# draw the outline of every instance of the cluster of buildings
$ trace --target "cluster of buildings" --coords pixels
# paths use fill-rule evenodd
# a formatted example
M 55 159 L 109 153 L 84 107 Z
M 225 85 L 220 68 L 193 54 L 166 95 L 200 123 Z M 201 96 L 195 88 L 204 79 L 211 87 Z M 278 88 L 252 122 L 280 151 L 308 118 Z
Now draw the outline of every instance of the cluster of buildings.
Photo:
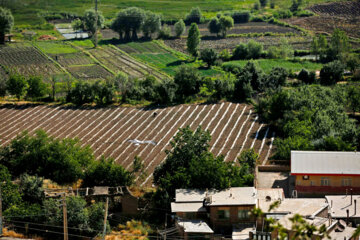
M 231 188 L 220 191 L 204 189 L 177 189 L 175 198 L 171 205 L 171 210 L 175 217 L 177 232 L 185 239 L 278 239 L 279 233 L 271 228 L 271 224 L 280 224 L 288 239 L 295 237 L 293 217 L 299 215 L 310 225 L 314 226 L 318 229 L 322 228 L 323 232 L 316 231 L 311 234 L 311 239 L 318 239 L 326 235 L 334 239 L 360 239 L 352 237 L 356 229 L 360 224 L 360 153 L 352 152 L 315 152 L 293 151 L 291 155 L 291 174 L 295 179 L 291 198 L 286 198 L 282 188 L 271 188 L 241 187 Z M 257 213 L 253 209 L 257 209 Z

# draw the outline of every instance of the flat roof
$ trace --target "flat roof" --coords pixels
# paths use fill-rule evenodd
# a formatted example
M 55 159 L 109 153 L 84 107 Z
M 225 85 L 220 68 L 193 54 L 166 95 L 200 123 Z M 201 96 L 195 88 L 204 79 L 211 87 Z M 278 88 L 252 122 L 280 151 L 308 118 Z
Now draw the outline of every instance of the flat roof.
M 175 196 L 175 201 L 178 202 L 203 202 L 204 199 L 206 195 L 206 193 L 211 194 L 215 191 L 212 190 L 208 191 L 207 190 L 193 189 L 176 189 Z
M 322 151 L 291 151 L 291 174 L 294 175 L 300 174 L 315 175 L 360 175 L 360 153 L 356 152 L 344 152 Z
M 205 233 L 210 234 L 214 233 L 212 229 L 208 226 L 206 222 L 199 220 L 182 220 L 177 222 L 178 225 L 183 228 L 185 233 Z
M 328 229 L 332 227 L 336 224 L 337 224 L 337 220 L 333 220 L 330 222 L 328 218 L 316 217 L 312 218 L 304 218 L 304 220 L 308 223 L 317 227 L 318 228 L 323 225 Z M 291 229 L 293 225 L 293 224 L 290 219 L 290 218 L 294 217 L 295 214 L 289 214 L 291 215 L 287 215 L 280 219 L 279 222 L 285 229 Z
M 270 212 L 273 213 L 280 213 L 299 214 L 302 216 L 310 216 L 315 215 L 320 211 L 328 206 L 326 199 L 322 198 L 287 198 L 280 202 L 280 206 Z M 267 209 L 263 210 L 266 211 Z
M 257 197 L 256 190 L 254 187 L 235 187 L 227 189 L 220 191 L 218 191 L 210 195 L 210 200 L 207 204 L 207 206 L 219 206 L 240 205 L 255 205 Z
M 332 217 L 335 218 L 346 218 L 347 216 L 347 212 L 345 211 L 349 210 L 349 217 L 351 218 L 355 218 L 353 217 L 359 218 L 360 216 L 360 195 L 353 195 L 352 198 L 352 203 L 351 200 L 351 196 L 349 195 L 328 195 L 330 196 L 325 196 L 325 198 L 330 207 L 331 210 L 329 211 Z M 356 215 L 355 212 L 355 207 L 354 200 L 356 200 Z
M 203 206 L 203 202 L 197 202 L 185 203 L 179 202 L 181 203 L 173 202 L 171 204 L 171 210 L 173 213 L 180 212 L 206 212 L 206 210 Z
M 284 192 L 282 188 L 258 188 L 257 191 L 258 207 L 264 211 L 268 211 L 270 205 L 276 201 L 282 201 L 285 199 Z

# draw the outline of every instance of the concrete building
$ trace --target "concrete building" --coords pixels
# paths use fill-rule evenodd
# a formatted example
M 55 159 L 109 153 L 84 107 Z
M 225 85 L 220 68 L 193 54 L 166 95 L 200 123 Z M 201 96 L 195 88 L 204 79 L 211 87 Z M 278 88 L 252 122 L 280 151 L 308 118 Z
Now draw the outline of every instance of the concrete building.
M 354 152 L 303 151 L 291 151 L 291 175 L 296 176 L 295 185 L 295 189 L 299 196 L 309 195 L 318 196 L 324 196 L 328 194 L 334 195 L 335 194 L 346 194 L 351 188 L 354 194 L 360 194 L 360 153 Z
M 326 196 L 325 198 L 330 208 L 329 213 L 331 217 L 331 218 L 344 221 L 348 224 L 350 224 L 355 227 L 356 226 L 360 224 L 360 195 L 354 195 L 348 194 L 350 195 L 346 195 Z

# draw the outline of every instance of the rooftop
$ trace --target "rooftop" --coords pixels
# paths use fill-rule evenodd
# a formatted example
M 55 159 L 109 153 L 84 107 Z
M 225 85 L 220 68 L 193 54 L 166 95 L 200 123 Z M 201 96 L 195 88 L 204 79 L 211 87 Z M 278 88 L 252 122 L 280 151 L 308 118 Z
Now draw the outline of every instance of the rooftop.
M 282 188 L 264 188 L 260 189 L 257 189 L 258 207 L 264 211 L 266 211 L 269 209 L 270 205 L 276 201 L 282 201 L 285 199 L 284 192 Z
M 288 198 L 283 200 L 277 208 L 271 211 L 271 213 L 280 213 L 299 214 L 302 216 L 316 216 L 317 213 L 327 207 L 329 206 L 324 198 Z M 267 209 L 263 210 L 266 211 Z
M 185 233 L 210 233 L 208 234 L 214 233 L 212 229 L 208 226 L 206 222 L 199 220 L 182 220 L 177 222 L 178 225 L 183 228 Z
M 345 211 L 349 210 L 349 217 L 351 218 L 356 217 L 360 217 L 360 195 L 353 195 L 352 198 L 352 203 L 351 200 L 351 196 L 349 195 L 337 195 L 335 196 L 325 196 L 326 199 L 330 207 L 331 208 L 330 213 L 333 218 L 346 218 L 347 216 L 347 212 Z M 355 205 L 354 201 L 355 199 L 357 203 L 356 206 L 356 215 L 355 212 Z
M 315 226 L 318 228 L 322 226 L 323 224 L 328 229 L 332 227 L 337 224 L 337 221 L 335 220 L 330 220 L 327 218 L 317 217 L 313 217 L 315 218 L 304 218 L 304 220 L 310 224 Z M 295 216 L 293 215 L 295 214 L 289 214 L 291 215 L 287 215 L 280 219 L 279 222 L 283 227 L 287 229 L 291 229 L 293 224 L 290 219 Z
M 341 152 L 319 151 L 291 151 L 291 174 L 310 174 L 329 174 L 352 175 L 360 175 L 360 153 L 356 152 Z
M 181 203 L 173 202 L 171 204 L 171 210 L 173 213 L 180 212 L 206 212 L 206 210 L 203 206 L 203 202 L 195 202 L 185 203 L 179 202 Z

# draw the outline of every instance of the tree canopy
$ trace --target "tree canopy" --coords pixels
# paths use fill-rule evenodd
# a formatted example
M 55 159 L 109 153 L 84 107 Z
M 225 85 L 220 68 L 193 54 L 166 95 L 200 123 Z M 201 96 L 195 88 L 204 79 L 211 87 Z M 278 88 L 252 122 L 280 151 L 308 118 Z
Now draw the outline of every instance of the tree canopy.
M 201 41 L 200 32 L 197 24 L 196 23 L 192 23 L 190 27 L 188 36 L 187 41 L 187 49 L 190 54 L 195 57 L 198 55 L 198 51 L 200 42 Z
M 10 33 L 14 25 L 14 18 L 10 10 L 0 7 L 0 44 L 3 44 L 5 41 L 5 34 Z

